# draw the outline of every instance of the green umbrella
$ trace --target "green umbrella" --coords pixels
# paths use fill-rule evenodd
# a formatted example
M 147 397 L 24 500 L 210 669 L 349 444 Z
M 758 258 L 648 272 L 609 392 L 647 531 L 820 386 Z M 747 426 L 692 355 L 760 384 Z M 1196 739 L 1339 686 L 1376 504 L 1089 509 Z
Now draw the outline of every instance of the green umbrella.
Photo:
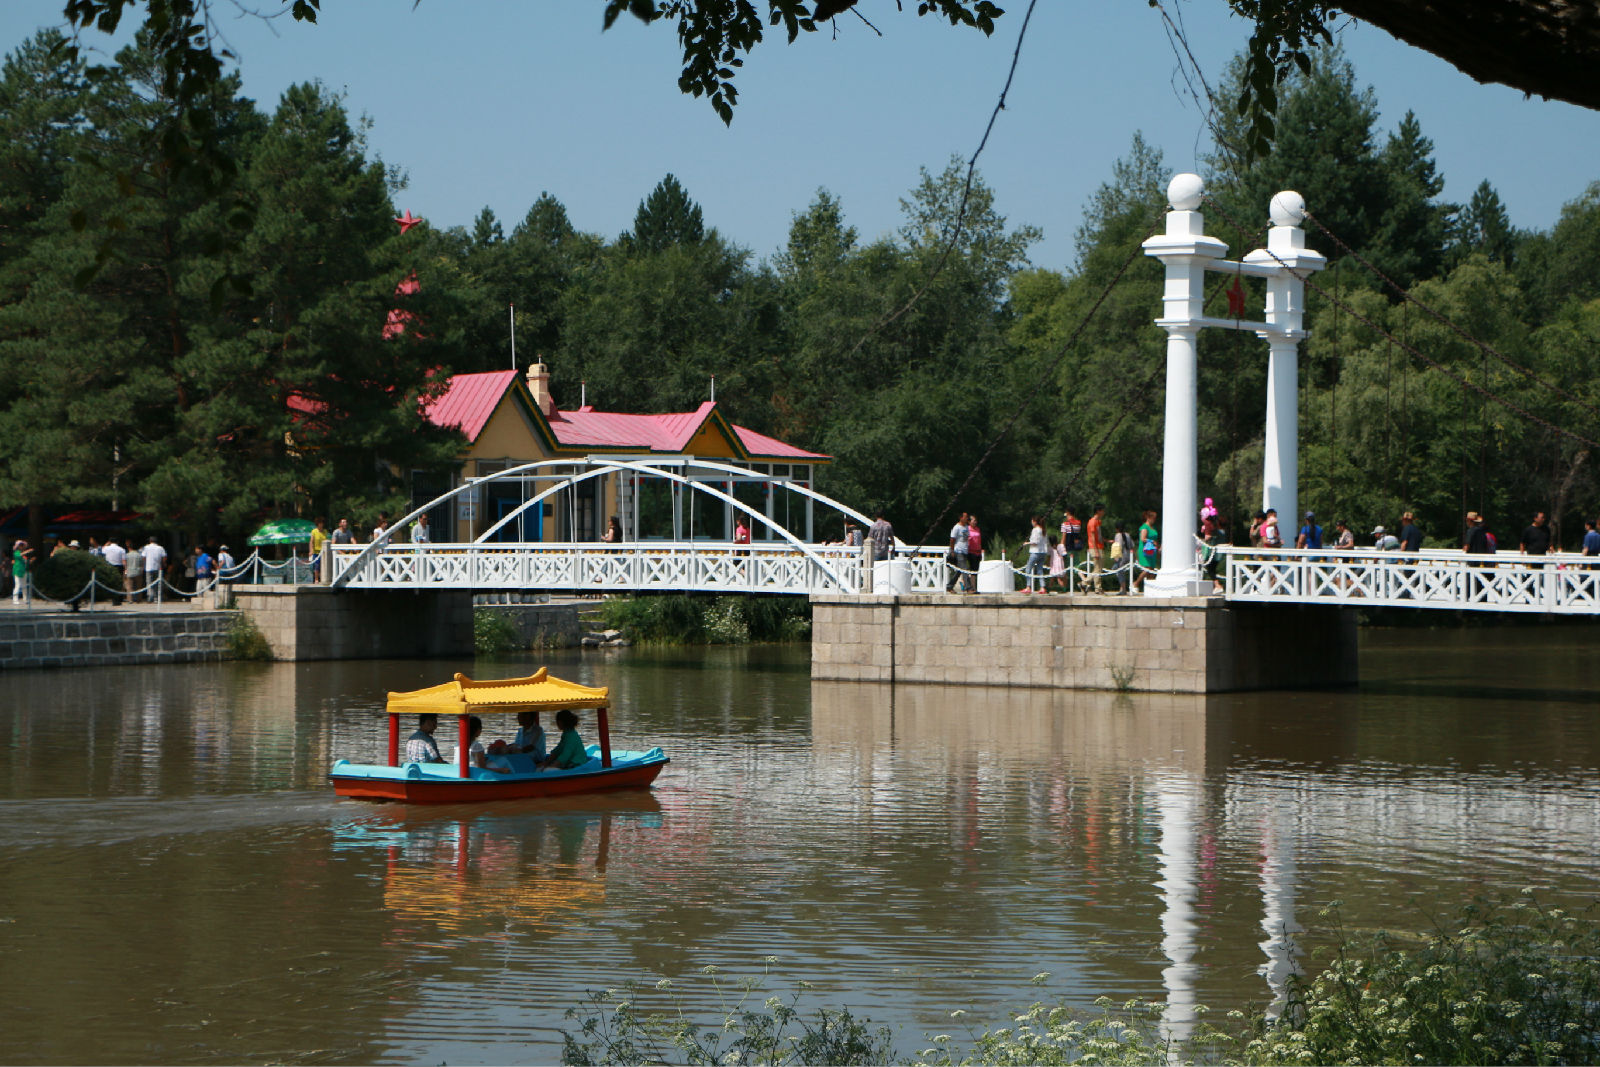
M 255 546 L 308 543 L 315 523 L 305 519 L 279 519 L 268 522 L 249 538 L 249 544 Z

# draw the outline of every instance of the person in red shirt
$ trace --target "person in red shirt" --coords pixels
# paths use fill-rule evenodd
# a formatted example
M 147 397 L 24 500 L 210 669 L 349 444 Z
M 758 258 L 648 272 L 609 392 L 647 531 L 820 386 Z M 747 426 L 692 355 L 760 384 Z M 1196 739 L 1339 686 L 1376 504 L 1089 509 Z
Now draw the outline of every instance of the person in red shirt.
M 1087 586 L 1095 593 L 1102 593 L 1102 572 L 1105 543 L 1103 537 L 1103 518 L 1105 510 L 1104 505 L 1096 503 L 1092 516 L 1086 524 L 1087 564 L 1088 569 Z

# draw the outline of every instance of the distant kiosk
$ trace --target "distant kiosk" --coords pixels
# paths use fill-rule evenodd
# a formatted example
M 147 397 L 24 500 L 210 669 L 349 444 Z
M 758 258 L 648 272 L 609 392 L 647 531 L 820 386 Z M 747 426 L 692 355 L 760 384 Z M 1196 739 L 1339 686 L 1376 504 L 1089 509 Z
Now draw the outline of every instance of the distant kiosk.
M 1199 175 L 1178 174 L 1169 182 L 1166 231 L 1145 241 L 1142 247 L 1166 267 L 1162 316 L 1154 321 L 1168 332 L 1161 528 L 1165 530 L 1159 572 L 1143 584 L 1149 597 L 1201 596 L 1211 587 L 1202 578 L 1189 535 L 1197 516 L 1197 342 L 1201 327 L 1251 331 L 1268 341 L 1269 355 L 1264 461 L 1263 507 L 1276 508 L 1281 522 L 1297 521 L 1298 446 L 1297 375 L 1298 345 L 1303 337 L 1304 276 L 1327 266 L 1325 256 L 1305 247 L 1303 198 L 1297 192 L 1281 191 L 1271 199 L 1267 248 L 1252 251 L 1240 261 L 1226 261 L 1227 244 L 1204 234 L 1201 206 L 1205 188 Z M 1266 322 L 1209 317 L 1203 314 L 1207 271 L 1267 279 Z

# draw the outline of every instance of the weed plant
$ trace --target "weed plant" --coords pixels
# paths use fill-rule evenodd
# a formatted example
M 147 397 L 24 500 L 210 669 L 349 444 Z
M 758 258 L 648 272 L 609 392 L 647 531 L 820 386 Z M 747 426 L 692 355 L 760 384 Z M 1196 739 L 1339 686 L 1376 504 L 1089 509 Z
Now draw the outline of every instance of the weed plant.
M 511 652 L 524 650 L 525 644 L 515 623 L 503 612 L 491 607 L 475 607 L 473 618 L 475 651 L 480 656 L 493 657 Z
M 248 661 L 265 661 L 273 659 L 270 645 L 251 617 L 242 612 L 238 612 L 230 622 L 226 632 L 225 643 L 226 653 L 229 659 Z
M 1339 938 L 1328 964 L 1312 979 L 1292 982 L 1285 1011 L 1270 1020 L 1260 1010 L 1229 1012 L 1223 1028 L 1202 1024 L 1188 1044 L 1173 1048 L 1163 1035 L 1160 1006 L 1136 1000 L 1120 1005 L 1101 997 L 1093 1013 L 1041 1001 L 1011 1015 L 1006 1025 L 979 1029 L 967 1023 L 961 1010 L 950 1013 L 964 1033 L 925 1036 L 926 1046 L 899 1062 L 938 1067 L 973 1064 L 1110 1065 L 1170 1063 L 1180 1059 L 1229 1064 L 1576 1064 L 1600 1062 L 1600 924 L 1592 910 L 1577 914 L 1541 905 L 1529 890 L 1518 898 L 1474 901 L 1454 921 L 1418 936 L 1343 936 L 1337 924 L 1337 903 L 1322 912 Z M 879 1064 L 895 1062 L 891 1031 L 841 1008 L 800 1008 L 805 981 L 789 996 L 758 999 L 762 977 L 728 983 L 711 966 L 702 971 L 707 988 L 678 987 L 670 979 L 592 994 L 566 1014 L 580 1025 L 564 1035 L 564 1063 L 796 1064 Z M 709 1007 L 697 1011 L 685 1006 L 689 999 Z

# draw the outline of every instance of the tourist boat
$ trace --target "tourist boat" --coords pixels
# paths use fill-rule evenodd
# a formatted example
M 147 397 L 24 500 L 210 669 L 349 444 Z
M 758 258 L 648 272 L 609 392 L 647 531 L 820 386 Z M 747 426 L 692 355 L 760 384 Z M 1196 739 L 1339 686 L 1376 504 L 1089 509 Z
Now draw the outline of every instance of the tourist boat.
M 477 681 L 457 672 L 451 682 L 415 691 L 389 693 L 387 707 L 389 719 L 387 765 L 335 761 L 329 775 L 338 796 L 419 803 L 454 803 L 544 797 L 608 790 L 647 788 L 669 761 L 659 747 L 644 751 L 613 751 L 609 742 L 609 691 L 553 677 L 543 668 L 529 677 Z M 499 773 L 469 765 L 469 716 L 530 711 L 540 712 L 594 710 L 598 743 L 587 745 L 590 761 L 576 768 L 535 770 L 531 755 L 501 753 L 493 757 L 512 766 L 511 773 Z M 438 714 L 442 725 L 453 715 L 458 721 L 458 764 L 400 762 L 400 719 L 404 715 Z

